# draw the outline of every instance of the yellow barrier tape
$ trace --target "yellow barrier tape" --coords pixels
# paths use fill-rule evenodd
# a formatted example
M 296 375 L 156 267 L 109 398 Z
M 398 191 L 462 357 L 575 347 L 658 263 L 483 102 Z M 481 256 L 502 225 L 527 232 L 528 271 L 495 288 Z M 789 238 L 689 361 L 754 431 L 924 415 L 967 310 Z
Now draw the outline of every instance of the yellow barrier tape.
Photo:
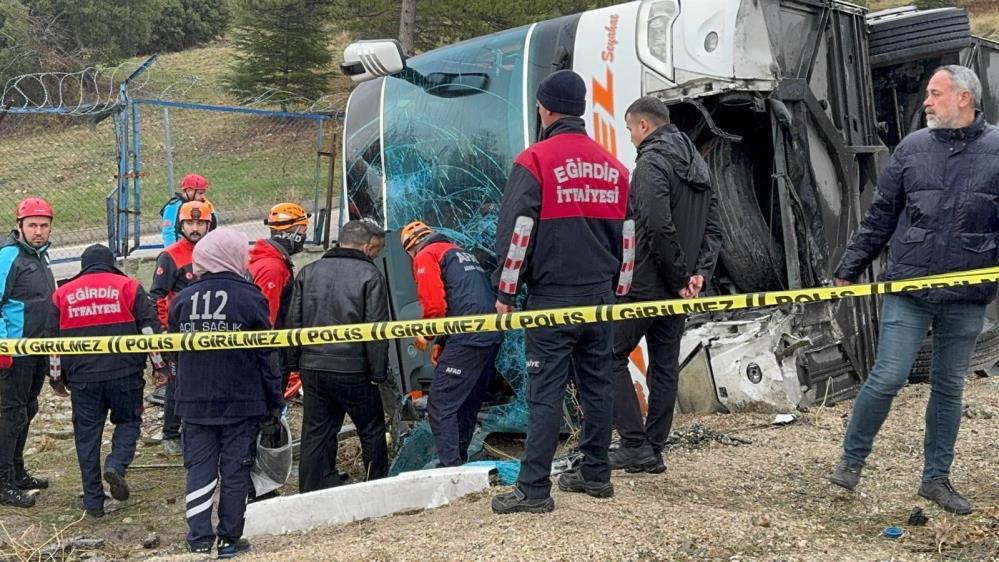
M 23 355 L 119 353 L 194 351 L 297 346 L 382 340 L 419 336 L 434 336 L 536 328 L 694 313 L 717 312 L 791 304 L 802 304 L 856 297 L 999 282 L 999 266 L 904 280 L 834 287 L 826 287 L 705 297 L 528 311 L 446 318 L 261 331 L 177 333 L 151 335 L 17 339 L 0 339 L 0 355 Z

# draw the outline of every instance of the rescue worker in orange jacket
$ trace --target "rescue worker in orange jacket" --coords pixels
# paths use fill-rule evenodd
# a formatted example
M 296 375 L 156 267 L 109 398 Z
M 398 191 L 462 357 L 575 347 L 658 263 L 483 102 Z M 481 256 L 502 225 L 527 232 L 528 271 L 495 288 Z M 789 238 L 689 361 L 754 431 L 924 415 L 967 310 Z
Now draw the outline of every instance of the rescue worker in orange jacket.
M 168 328 L 168 311 L 174 296 L 195 280 L 195 275 L 192 268 L 192 258 L 194 247 L 210 230 L 213 213 L 213 208 L 210 203 L 198 201 L 188 201 L 182 205 L 178 214 L 177 228 L 181 238 L 167 248 L 158 256 L 152 282 L 149 293 L 154 304 L 161 329 L 165 332 Z M 173 397 L 174 385 L 172 381 L 167 384 L 164 404 L 163 449 L 166 454 L 177 455 L 181 454 L 181 443 L 180 438 L 181 420 L 175 413 L 175 407 Z
M 270 228 L 270 239 L 257 239 L 249 254 L 249 272 L 253 281 L 261 291 L 267 300 L 270 320 L 275 329 L 285 328 L 284 319 L 290 303 L 293 284 L 294 268 L 291 256 L 303 251 L 310 215 L 301 205 L 288 202 L 274 205 L 264 223 Z M 285 362 L 279 352 L 275 352 L 273 357 L 283 378 L 282 390 L 286 388 L 290 372 L 284 368 Z
M 458 466 L 468 461 L 468 450 L 475 428 L 478 413 L 491 380 L 496 373 L 494 362 L 503 336 L 498 332 L 448 335 L 445 346 L 442 338 L 435 338 L 431 358 L 435 366 L 428 404 L 428 415 L 438 453 L 439 467 Z M 493 312 L 496 297 L 489 278 L 475 257 L 420 221 L 414 221 L 404 227 L 400 235 L 403 248 L 413 260 L 413 273 L 424 318 L 486 314 Z M 419 336 L 415 345 L 423 351 L 427 348 L 429 339 Z

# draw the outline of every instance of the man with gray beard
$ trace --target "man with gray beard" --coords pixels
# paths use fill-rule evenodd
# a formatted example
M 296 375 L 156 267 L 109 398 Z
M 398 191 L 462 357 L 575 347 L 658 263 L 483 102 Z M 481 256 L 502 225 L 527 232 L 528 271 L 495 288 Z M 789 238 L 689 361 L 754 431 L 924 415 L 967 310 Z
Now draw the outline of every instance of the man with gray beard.
M 888 252 L 885 280 L 897 280 L 995 266 L 997 262 L 999 179 L 999 129 L 987 123 L 980 110 L 982 88 L 978 77 L 967 67 L 951 65 L 937 69 L 929 82 L 925 102 L 927 128 L 911 133 L 900 143 L 880 177 L 877 193 L 835 272 L 835 285 L 842 286 L 856 281 L 887 245 Z M 931 394 L 925 415 L 924 466 L 919 495 L 934 502 L 948 512 L 964 515 L 973 511 L 969 502 L 956 491 L 949 479 L 962 412 L 962 393 L 971 355 L 982 327 L 986 305 L 997 295 L 994 283 L 884 295 L 876 361 L 854 404 L 851 420 L 845 436 L 841 460 L 828 480 L 851 491 L 857 485 L 875 437 L 886 418 L 895 395 L 905 385 L 923 339 L 932 327 L 933 352 L 931 371 Z

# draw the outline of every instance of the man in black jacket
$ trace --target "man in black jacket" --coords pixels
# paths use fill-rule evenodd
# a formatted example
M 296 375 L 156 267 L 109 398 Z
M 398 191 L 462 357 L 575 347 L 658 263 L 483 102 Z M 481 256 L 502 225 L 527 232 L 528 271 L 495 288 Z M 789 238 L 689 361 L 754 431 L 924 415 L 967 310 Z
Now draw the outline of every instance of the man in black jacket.
M 299 472 L 300 492 L 306 492 L 337 486 L 342 482 L 335 464 L 338 447 L 337 438 L 346 414 L 351 417 L 361 441 L 363 462 L 368 480 L 385 477 L 388 469 L 384 412 L 377 384 L 387 379 L 388 342 L 383 341 L 306 346 L 288 349 L 289 370 L 299 370 L 304 390 L 300 467 Z M 385 231 L 371 221 L 353 220 L 341 227 L 338 246 L 330 250 L 320 259 L 303 267 L 295 280 L 287 321 L 289 329 L 345 324 L 380 322 L 389 320 L 387 287 L 384 277 L 372 261 L 385 245 Z
M 16 211 L 17 227 L 0 246 L 0 338 L 46 337 L 51 335 L 50 315 L 52 294 L 56 288 L 47 253 L 53 218 L 53 209 L 43 198 L 29 197 L 20 202 Z M 45 356 L 35 355 L 20 356 L 0 355 L 0 504 L 26 508 L 34 506 L 34 498 L 23 492 L 27 490 L 48 488 L 47 479 L 31 476 L 26 470 L 23 455 L 30 423 L 38 411 L 38 398 L 48 371 L 48 361 Z
M 909 134 L 899 145 L 879 178 L 878 189 L 859 229 L 855 233 L 834 274 L 838 287 L 858 280 L 887 244 L 888 249 L 885 279 L 894 280 L 996 266 L 999 229 L 996 202 L 999 198 L 999 129 L 987 123 L 980 111 L 982 84 L 970 69 L 956 64 L 939 68 L 928 83 L 925 105 L 927 128 Z M 983 324 L 986 305 L 996 296 L 996 284 L 982 284 L 883 296 L 876 361 L 854 403 L 852 416 L 844 439 L 842 459 L 828 480 L 851 491 L 859 483 L 863 466 L 895 396 L 906 383 L 921 344 L 931 326 L 934 352 L 931 370 L 931 395 L 925 414 L 924 466 L 919 494 L 955 514 L 971 513 L 971 504 L 954 489 L 949 478 L 962 412 L 962 394 L 970 358 Z
M 146 356 L 142 353 L 109 354 L 52 356 L 50 382 L 57 393 L 65 394 L 65 385 L 71 389 L 74 437 L 84 493 L 81 503 L 89 516 L 103 517 L 105 495 L 103 491 L 100 453 L 104 427 L 108 414 L 115 427 L 103 474 L 114 499 L 127 500 L 130 494 L 125 477 L 126 471 L 133 459 L 141 425 L 143 378 Z M 85 249 L 81 257 L 81 272 L 56 290 L 53 296 L 53 324 L 58 326 L 58 335 L 64 337 L 137 335 L 141 333 L 152 334 L 159 329 L 159 322 L 146 293 L 138 281 L 127 276 L 116 267 L 113 254 L 108 247 L 96 244 Z M 154 366 L 161 377 L 167 377 L 169 370 L 158 353 L 151 353 Z
M 638 152 L 630 193 L 636 232 L 636 264 L 631 292 L 619 302 L 697 297 L 713 270 L 721 244 L 717 194 L 712 188 L 707 165 L 689 138 L 670 123 L 668 107 L 661 100 L 647 95 L 635 101 L 626 111 L 625 122 Z M 661 454 L 672 425 L 679 375 L 679 350 L 685 319 L 683 315 L 621 321 L 615 327 L 614 350 L 615 387 L 614 422 L 621 437 L 621 446 L 610 454 L 611 468 L 658 473 L 666 470 Z M 628 366 L 629 356 L 642 339 L 646 338 L 650 362 L 646 377 L 649 392 L 648 411 L 644 425 Z

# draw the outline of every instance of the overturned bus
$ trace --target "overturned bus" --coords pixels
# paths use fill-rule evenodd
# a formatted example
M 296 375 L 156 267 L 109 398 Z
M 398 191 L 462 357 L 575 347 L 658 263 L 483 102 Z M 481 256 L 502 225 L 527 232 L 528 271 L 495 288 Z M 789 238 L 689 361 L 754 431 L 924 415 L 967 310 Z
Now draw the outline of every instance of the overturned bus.
M 978 70 L 986 87 L 986 114 L 995 116 L 996 46 L 972 36 L 964 10 L 896 10 L 872 15 L 852 4 L 826 0 L 643 0 L 545 21 L 451 45 L 406 59 L 393 41 L 363 41 L 348 46 L 342 68 L 358 82 L 347 105 L 343 143 L 344 218 L 371 218 L 393 231 L 418 217 L 474 251 L 488 270 L 496 266 L 493 244 L 499 200 L 514 157 L 537 139 L 540 127 L 533 96 L 540 81 L 553 71 L 570 68 L 584 77 L 590 91 L 584 116 L 590 135 L 631 168 L 636 155 L 623 121 L 625 108 L 641 95 L 655 95 L 669 103 L 673 122 L 692 138 L 710 166 L 720 200 L 724 242 L 709 292 L 730 294 L 826 285 L 875 189 L 878 172 L 898 139 L 920 126 L 922 94 L 933 67 L 962 61 Z M 680 407 L 684 411 L 788 410 L 818 402 L 830 403 L 852 397 L 872 363 L 877 341 L 877 299 L 848 299 L 835 302 L 691 315 L 683 342 Z M 392 315 L 398 320 L 420 317 L 408 258 L 393 235 L 381 259 L 390 285 Z M 405 340 L 393 341 L 392 361 L 404 391 L 428 389 L 432 373 L 428 359 Z M 977 370 L 996 362 L 999 342 L 991 324 L 981 336 L 973 363 Z M 523 357 L 508 340 L 498 365 L 509 381 L 523 378 Z M 639 348 L 630 365 L 637 392 L 643 391 L 646 354 Z M 925 373 L 931 351 L 926 344 L 915 370 Z M 876 263 L 865 277 L 872 281 L 879 273 Z

